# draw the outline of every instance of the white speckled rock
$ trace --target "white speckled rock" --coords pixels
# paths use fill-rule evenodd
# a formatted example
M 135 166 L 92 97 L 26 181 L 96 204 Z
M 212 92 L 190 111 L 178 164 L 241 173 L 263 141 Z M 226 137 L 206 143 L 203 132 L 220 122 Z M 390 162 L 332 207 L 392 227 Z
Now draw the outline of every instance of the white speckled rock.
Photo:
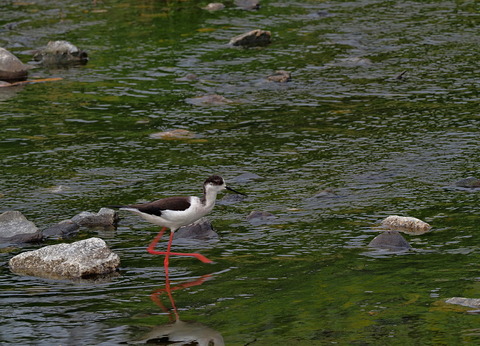
M 57 279 L 82 278 L 106 274 L 116 271 L 120 263 L 119 256 L 111 251 L 102 239 L 94 237 L 69 244 L 61 244 L 48 246 L 32 251 L 25 252 L 11 258 L 9 262 L 10 269 L 17 274 L 36 276 Z
M 403 232 L 409 234 L 419 235 L 423 234 L 427 232 L 431 229 L 431 226 L 427 223 L 423 221 L 413 217 L 405 217 L 394 215 L 389 216 L 382 221 L 381 226 L 388 228 L 388 229 Z

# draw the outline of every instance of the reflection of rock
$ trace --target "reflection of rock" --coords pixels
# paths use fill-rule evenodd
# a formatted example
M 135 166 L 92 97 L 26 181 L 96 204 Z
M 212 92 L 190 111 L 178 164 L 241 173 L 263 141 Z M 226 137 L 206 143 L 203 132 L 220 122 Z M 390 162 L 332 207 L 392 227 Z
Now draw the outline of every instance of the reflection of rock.
M 230 45 L 235 46 L 251 47 L 256 46 L 265 46 L 271 43 L 271 32 L 257 29 L 237 36 L 232 38 L 229 43 Z
M 86 64 L 88 61 L 88 54 L 84 51 L 80 50 L 74 45 L 67 41 L 50 41 L 45 48 L 37 52 L 34 56 L 34 60 L 38 61 L 43 64 L 48 65 L 67 65 Z
M 385 231 L 379 235 L 374 238 L 368 245 L 370 247 L 390 250 L 391 251 L 403 251 L 411 249 L 410 245 L 404 238 L 401 234 L 396 231 Z
M 80 227 L 78 224 L 70 220 L 64 220 L 43 230 L 42 229 L 42 233 L 45 238 L 61 238 L 66 239 L 75 236 Z
M 99 238 L 90 238 L 69 244 L 62 244 L 47 246 L 34 251 L 30 251 L 22 253 L 10 259 L 9 264 L 12 271 L 19 274 L 59 279 L 70 278 L 84 278 L 93 276 L 107 274 L 116 271 L 120 263 L 119 256 L 111 251 L 103 240 Z
M 217 331 L 207 326 L 197 322 L 185 322 L 177 319 L 175 322 L 163 325 L 157 326 L 140 340 L 131 342 L 134 344 L 148 344 L 177 345 L 190 345 L 221 346 L 225 345 L 222 335 Z
M 81 226 L 92 227 L 106 227 L 115 226 L 118 220 L 118 215 L 114 210 L 107 208 L 101 208 L 98 213 L 86 212 L 85 211 L 78 214 L 70 220 Z
M 382 221 L 381 226 L 388 228 L 388 229 L 403 232 L 409 234 L 419 235 L 423 234 L 427 232 L 431 229 L 431 226 L 427 223 L 416 218 L 410 217 L 403 217 L 401 216 L 393 215 L 389 216 Z
M 10 82 L 21 81 L 27 79 L 29 67 L 21 62 L 18 58 L 7 50 L 0 47 L 0 80 Z
M 209 95 L 198 97 L 191 98 L 187 98 L 185 101 L 190 104 L 195 105 L 202 106 L 211 105 L 215 106 L 216 105 L 223 105 L 232 103 L 234 102 L 220 95 L 215 94 L 213 95 Z
M 37 242 L 42 240 L 42 234 L 35 225 L 34 223 L 26 219 L 26 218 L 21 212 L 17 211 L 7 211 L 0 215 L 0 242 L 9 243 Z
M 218 234 L 215 232 L 211 223 L 207 218 L 204 217 L 189 225 L 184 226 L 177 230 L 174 234 L 174 239 L 184 238 L 191 239 L 207 239 L 218 238 Z
M 210 3 L 206 6 L 202 8 L 209 11 L 216 11 L 221 10 L 225 8 L 225 5 L 221 3 Z
M 267 77 L 267 80 L 270 81 L 281 83 L 289 82 L 291 79 L 291 73 L 287 71 L 283 70 L 276 70 L 275 73 Z
M 480 188 L 480 179 L 473 177 L 469 177 L 467 178 L 466 178 L 456 182 L 455 185 L 459 187 L 470 188 Z
M 478 298 L 471 298 L 457 297 L 453 297 L 446 300 L 446 303 L 459 305 L 480 309 L 480 299 Z

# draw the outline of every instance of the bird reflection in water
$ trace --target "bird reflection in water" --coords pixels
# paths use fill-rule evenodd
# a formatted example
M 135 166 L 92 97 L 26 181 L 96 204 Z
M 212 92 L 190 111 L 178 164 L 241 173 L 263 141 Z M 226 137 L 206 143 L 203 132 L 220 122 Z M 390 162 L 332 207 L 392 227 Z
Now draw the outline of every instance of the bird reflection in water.
M 178 290 L 189 287 L 200 285 L 212 277 L 210 273 L 193 281 L 171 286 L 168 275 L 167 274 L 165 288 L 159 289 L 155 291 L 151 294 L 152 301 L 162 309 L 169 316 L 170 322 L 166 324 L 160 325 L 155 327 L 140 340 L 133 343 L 138 344 L 176 345 L 222 346 L 225 346 L 223 338 L 219 332 L 207 326 L 197 322 L 193 322 L 181 321 L 172 295 L 172 291 Z M 163 304 L 160 297 L 165 294 L 168 296 L 171 306 L 170 310 Z

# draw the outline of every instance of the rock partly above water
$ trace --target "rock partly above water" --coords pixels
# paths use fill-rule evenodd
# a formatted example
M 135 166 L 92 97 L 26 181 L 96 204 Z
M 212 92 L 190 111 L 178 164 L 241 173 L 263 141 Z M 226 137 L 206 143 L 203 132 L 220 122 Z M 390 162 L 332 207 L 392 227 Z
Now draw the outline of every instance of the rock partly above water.
M 258 225 L 266 223 L 268 223 L 272 220 L 277 218 L 275 215 L 269 212 L 263 211 L 252 211 L 246 218 L 248 222 L 249 222 L 253 225 Z
M 177 230 L 174 234 L 174 239 L 186 238 L 189 239 L 199 239 L 201 240 L 218 238 L 218 234 L 215 232 L 211 223 L 207 218 L 204 217 L 189 225 L 184 226 Z
M 453 297 L 446 300 L 446 303 L 459 305 L 469 307 L 480 309 L 480 298 L 471 298 L 457 297 Z
M 431 229 L 431 226 L 427 223 L 423 221 L 416 218 L 410 217 L 406 217 L 394 215 L 386 217 L 381 223 L 381 226 L 393 230 L 403 232 L 408 234 L 419 235 L 423 234 L 427 232 Z
M 80 226 L 93 227 L 110 227 L 115 226 L 118 220 L 117 214 L 114 210 L 107 208 L 101 208 L 98 213 L 87 212 L 85 211 L 78 214 L 71 219 L 72 221 Z
M 473 177 L 469 177 L 464 179 L 463 179 L 456 182 L 455 185 L 459 187 L 470 188 L 480 188 L 480 179 Z
M 291 73 L 287 71 L 283 70 L 277 70 L 276 72 L 271 75 L 268 76 L 267 79 L 269 81 L 280 83 L 285 83 L 290 81 L 291 79 Z
M 233 37 L 230 41 L 228 45 L 235 46 L 250 47 L 265 46 L 271 43 L 271 32 L 258 29 Z
M 384 249 L 391 251 L 403 251 L 411 249 L 410 245 L 400 233 L 396 231 L 385 231 L 374 238 L 368 245 L 370 247 Z
M 60 238 L 64 239 L 72 237 L 76 235 L 80 227 L 79 225 L 71 220 L 64 220 L 43 230 L 42 229 L 42 233 L 45 238 Z
M 14 55 L 7 50 L 0 47 L 0 80 L 4 81 L 11 82 L 26 80 L 28 75 L 29 66 L 24 64 Z
M 26 218 L 21 212 L 17 211 L 7 211 L 0 215 L 0 242 L 5 243 L 18 243 L 37 242 L 42 240 L 43 236 L 34 223 L 26 219 Z
M 120 257 L 111 251 L 103 240 L 99 238 L 91 238 L 68 244 L 62 244 L 47 246 L 34 251 L 30 251 L 22 253 L 10 259 L 9 264 L 11 270 L 16 273 L 26 275 L 57 279 L 84 278 L 111 273 L 117 270 L 120 263 Z
M 81 50 L 74 45 L 67 41 L 63 41 L 50 41 L 45 48 L 39 51 L 34 55 L 34 59 L 42 64 L 47 65 L 71 65 L 86 64 L 88 61 L 88 54 L 84 51 Z

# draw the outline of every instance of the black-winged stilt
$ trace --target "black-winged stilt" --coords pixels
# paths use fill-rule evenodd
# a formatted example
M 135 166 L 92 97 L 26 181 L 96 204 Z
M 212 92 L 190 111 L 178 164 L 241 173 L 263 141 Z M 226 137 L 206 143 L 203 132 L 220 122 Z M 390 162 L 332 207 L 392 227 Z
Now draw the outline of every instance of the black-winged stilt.
M 152 223 L 163 227 L 156 237 L 150 244 L 147 249 L 148 253 L 166 256 L 164 263 L 165 269 L 168 275 L 169 255 L 190 256 L 195 257 L 205 263 L 213 262 L 201 254 L 195 253 L 174 253 L 170 251 L 174 233 L 179 228 L 190 224 L 211 212 L 215 204 L 217 194 L 221 191 L 226 189 L 241 195 L 246 195 L 227 186 L 223 178 L 217 175 L 213 175 L 206 179 L 203 185 L 203 195 L 201 198 L 194 196 L 174 197 L 170 197 L 143 204 L 122 205 L 112 206 L 111 207 L 119 208 L 133 213 Z M 155 247 L 158 242 L 167 228 L 171 231 L 166 253 L 163 251 L 156 251 Z

